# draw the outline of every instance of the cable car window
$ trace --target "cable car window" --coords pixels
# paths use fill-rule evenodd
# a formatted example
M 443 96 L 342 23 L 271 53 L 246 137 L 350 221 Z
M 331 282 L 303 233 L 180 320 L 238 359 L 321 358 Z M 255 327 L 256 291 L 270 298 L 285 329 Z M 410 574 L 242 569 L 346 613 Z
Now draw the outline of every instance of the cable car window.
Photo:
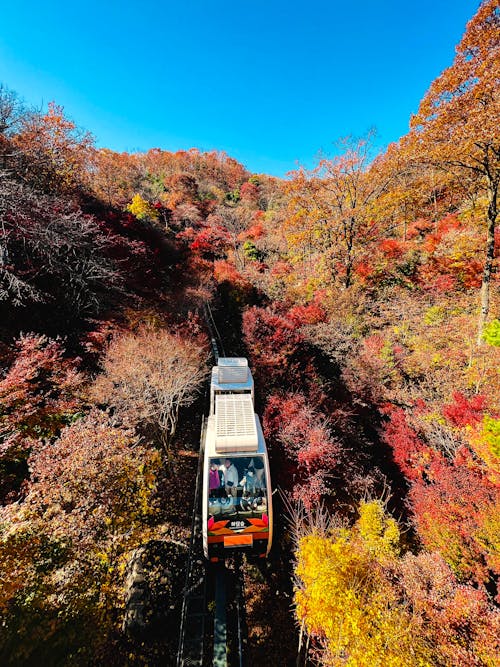
M 210 459 L 208 484 L 209 488 L 208 500 L 209 508 L 209 515 L 223 517 L 232 521 L 260 516 L 267 513 L 267 498 L 266 477 L 263 457 L 259 454 L 247 457 L 235 456 L 226 458 L 222 457 Z M 242 520 L 242 526 L 246 525 Z

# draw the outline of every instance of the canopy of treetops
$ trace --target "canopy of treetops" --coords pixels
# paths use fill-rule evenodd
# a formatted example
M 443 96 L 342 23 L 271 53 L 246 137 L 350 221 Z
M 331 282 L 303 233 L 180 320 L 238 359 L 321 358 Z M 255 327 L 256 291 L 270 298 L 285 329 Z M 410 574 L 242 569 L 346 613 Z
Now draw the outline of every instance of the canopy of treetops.
M 277 508 L 289 520 L 279 525 L 265 576 L 250 567 L 247 573 L 248 664 L 292 664 L 299 657 L 328 665 L 493 667 L 500 660 L 500 308 L 498 206 L 500 167 L 500 12 L 496 0 L 484 0 L 467 26 L 452 63 L 430 86 L 406 136 L 376 155 L 372 136 L 340 138 L 336 155 L 280 179 L 250 172 L 223 152 L 149 150 L 131 154 L 102 149 L 53 102 L 43 111 L 30 109 L 5 85 L 0 86 L 0 662 L 5 665 L 116 664 L 157 664 L 175 653 L 196 471 L 196 456 L 210 348 L 203 312 L 209 302 L 228 354 L 248 357 L 256 383 L 256 405 L 268 446 Z M 147 637 L 129 632 L 130 571 L 140 554 L 144 559 L 148 590 Z

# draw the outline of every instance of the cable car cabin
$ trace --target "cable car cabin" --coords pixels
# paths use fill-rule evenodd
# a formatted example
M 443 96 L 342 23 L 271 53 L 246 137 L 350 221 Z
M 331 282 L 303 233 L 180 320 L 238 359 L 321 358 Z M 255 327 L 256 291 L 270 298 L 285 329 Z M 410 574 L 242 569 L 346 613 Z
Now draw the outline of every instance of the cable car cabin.
M 214 393 L 213 411 L 208 418 L 205 443 L 203 490 L 203 535 L 205 556 L 214 562 L 240 551 L 264 558 L 270 551 L 272 540 L 272 510 L 269 466 L 266 447 L 260 423 L 253 406 L 253 383 L 249 372 L 252 392 Z

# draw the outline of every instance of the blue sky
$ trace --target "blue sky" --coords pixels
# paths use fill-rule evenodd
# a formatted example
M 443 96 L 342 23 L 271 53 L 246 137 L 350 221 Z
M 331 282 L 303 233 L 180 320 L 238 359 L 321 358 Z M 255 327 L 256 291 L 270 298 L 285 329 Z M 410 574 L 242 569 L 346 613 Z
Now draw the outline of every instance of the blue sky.
M 480 0 L 421 0 L 417 2 L 349 0 L 254 0 L 250 2 L 223 0 L 145 0 L 141 1 L 91 0 L 86 2 L 25 0 L 21 3 L 3 3 L 0 19 L 0 81 L 15 91 L 28 103 L 41 107 L 53 100 L 64 106 L 66 114 L 80 126 L 94 133 L 97 145 L 120 151 L 146 150 L 153 147 L 175 150 L 192 148 L 223 150 L 253 171 L 281 175 L 301 164 L 311 167 L 319 151 L 332 155 L 336 139 L 350 134 L 359 136 L 375 126 L 381 148 L 407 132 L 409 119 L 433 79 L 452 62 L 455 48 Z

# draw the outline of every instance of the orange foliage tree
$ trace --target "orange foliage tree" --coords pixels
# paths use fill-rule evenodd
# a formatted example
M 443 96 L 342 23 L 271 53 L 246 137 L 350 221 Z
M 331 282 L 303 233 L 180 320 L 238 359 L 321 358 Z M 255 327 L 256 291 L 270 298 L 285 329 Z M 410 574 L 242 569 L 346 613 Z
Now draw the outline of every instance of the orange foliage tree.
M 125 153 L 117 153 L 104 148 L 94 151 L 92 158 L 93 167 L 91 179 L 91 187 L 97 197 L 110 206 L 122 207 L 131 199 L 139 184 L 141 176 L 136 156 Z
M 500 180 L 500 135 L 498 131 L 500 119 L 500 96 L 498 83 L 500 76 L 500 17 L 497 0 L 483 0 L 477 13 L 469 23 L 457 50 L 453 64 L 434 81 L 421 103 L 418 113 L 412 120 L 413 130 L 409 137 L 410 142 L 415 142 L 415 151 L 431 164 L 460 173 L 474 173 L 477 177 L 479 186 L 485 190 L 487 197 L 487 230 L 486 253 L 482 280 L 478 343 L 489 311 L 490 285 L 495 254 L 495 230 L 498 214 L 498 199 Z
M 392 174 L 379 168 L 379 162 L 375 161 L 370 168 L 371 150 L 371 136 L 358 140 L 344 139 L 339 143 L 344 152 L 332 160 L 322 159 L 316 169 L 309 173 L 302 170 L 296 173 L 289 186 L 290 202 L 290 215 L 286 223 L 292 255 L 298 255 L 312 265 L 326 260 L 327 264 L 323 269 L 327 278 L 335 280 L 339 276 L 346 289 L 352 284 L 354 264 L 366 250 L 370 243 L 381 235 L 381 228 L 373 216 L 375 202 L 386 192 L 392 179 Z
M 78 128 L 75 123 L 65 116 L 63 107 L 51 101 L 44 115 L 32 113 L 23 117 L 20 130 L 13 138 L 14 144 L 22 151 L 25 176 L 38 187 L 51 192 L 62 192 L 71 190 L 88 182 L 88 173 L 93 147 L 93 138 L 91 134 Z

